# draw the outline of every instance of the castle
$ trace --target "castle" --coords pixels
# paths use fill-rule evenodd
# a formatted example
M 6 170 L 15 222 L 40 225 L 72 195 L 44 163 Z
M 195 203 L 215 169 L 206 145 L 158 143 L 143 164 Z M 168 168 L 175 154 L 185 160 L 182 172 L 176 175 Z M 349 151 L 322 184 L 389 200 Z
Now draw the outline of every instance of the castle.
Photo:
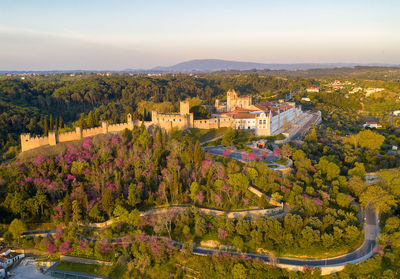
M 101 122 L 101 126 L 93 128 L 87 129 L 83 129 L 80 127 L 76 127 L 75 131 L 62 133 L 59 134 L 55 131 L 49 131 L 47 136 L 37 137 L 33 137 L 29 134 L 21 134 L 20 138 L 21 140 L 21 146 L 22 152 L 42 146 L 48 145 L 53 146 L 59 143 L 80 140 L 86 137 L 102 134 L 115 133 L 123 131 L 124 129 L 128 129 L 132 130 L 135 125 L 140 126 L 143 121 L 133 120 L 131 114 L 127 114 L 127 123 L 125 123 L 110 125 L 106 122 Z M 146 127 L 150 126 L 150 122 L 145 122 L 143 123 Z
M 215 107 L 210 119 L 194 119 L 194 115 L 190 112 L 189 101 L 180 101 L 180 113 L 161 113 L 156 111 L 152 111 L 152 121 L 144 121 L 132 120 L 132 116 L 128 114 L 126 123 L 110 125 L 106 122 L 102 122 L 100 127 L 88 129 L 83 129 L 76 127 L 75 131 L 58 134 L 56 131 L 49 131 L 48 136 L 38 137 L 33 137 L 29 134 L 21 134 L 21 145 L 22 151 L 33 149 L 45 145 L 55 145 L 58 143 L 78 140 L 95 135 L 120 132 L 126 129 L 132 130 L 134 126 L 139 126 L 143 124 L 147 127 L 154 126 L 169 131 L 173 128 L 184 129 L 192 128 L 207 129 L 216 129 L 224 127 L 231 127 L 235 129 L 248 130 L 253 130 L 256 136 L 269 136 L 277 134 L 288 127 L 302 115 L 301 106 L 297 106 L 292 102 L 266 102 L 256 103 L 253 97 L 249 96 L 240 97 L 234 90 L 227 91 L 227 102 L 221 102 L 217 99 L 215 103 Z

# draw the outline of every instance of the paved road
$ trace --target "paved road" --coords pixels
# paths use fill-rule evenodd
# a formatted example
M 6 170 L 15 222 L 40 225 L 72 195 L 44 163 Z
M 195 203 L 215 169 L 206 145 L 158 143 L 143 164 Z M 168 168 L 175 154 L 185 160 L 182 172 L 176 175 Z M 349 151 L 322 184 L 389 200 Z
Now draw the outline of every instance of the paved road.
M 212 154 L 216 155 L 223 156 L 223 150 L 227 148 L 225 147 L 220 145 L 218 146 L 209 146 L 203 147 L 203 150 Z M 243 154 L 247 154 L 247 152 L 245 151 L 233 150 L 229 156 L 231 158 L 244 162 L 247 160 L 243 160 L 242 157 Z M 263 162 L 272 162 L 275 160 L 279 159 L 279 156 L 275 156 L 271 154 L 273 152 L 267 151 L 270 155 L 265 158 Z M 261 154 L 261 150 L 252 148 L 252 152 L 256 153 L 258 156 L 262 156 Z
M 355 263 L 360 262 L 370 257 L 374 254 L 373 249 L 377 246 L 376 239 L 379 233 L 379 227 L 375 210 L 371 206 L 367 206 L 365 210 L 366 221 L 364 225 L 364 240 L 362 245 L 356 250 L 345 255 L 329 259 L 313 259 L 309 260 L 303 259 L 277 258 L 276 260 L 278 264 L 285 264 L 299 266 L 322 267 L 327 266 L 344 265 L 350 262 Z M 250 253 L 243 253 L 231 252 L 229 254 L 241 256 L 243 255 L 255 259 L 260 259 L 266 262 L 270 261 L 269 257 L 265 255 Z M 193 247 L 193 253 L 199 255 L 211 255 L 222 250 Z M 183 244 L 177 241 L 171 240 L 174 246 L 180 249 L 182 248 Z M 79 234 L 78 237 L 87 239 L 88 240 L 96 242 L 98 240 Z M 37 232 L 27 232 L 23 235 L 31 235 L 38 234 Z M 46 233 L 54 233 L 56 230 L 47 230 Z M 158 237 L 156 238 L 160 240 L 165 240 L 164 238 Z M 117 240 L 112 238 L 111 242 L 115 242 Z M 43 230 L 38 232 L 43 233 Z
M 344 265 L 350 262 L 355 263 L 360 262 L 372 256 L 374 252 L 373 251 L 377 244 L 376 239 L 379 233 L 379 227 L 377 224 L 377 218 L 375 210 L 371 207 L 367 207 L 365 211 L 366 215 L 366 222 L 364 226 L 364 241 L 362 245 L 356 250 L 345 255 L 339 257 L 328 259 L 319 259 L 309 260 L 285 258 L 276 258 L 278 264 L 283 264 L 299 266 L 321 267 L 328 266 L 333 266 Z M 269 262 L 270 260 L 268 256 L 250 253 L 229 253 L 235 255 L 244 255 L 254 259 L 260 259 L 264 261 Z M 192 251 L 196 254 L 203 255 L 211 255 L 219 250 L 200 248 L 195 247 Z

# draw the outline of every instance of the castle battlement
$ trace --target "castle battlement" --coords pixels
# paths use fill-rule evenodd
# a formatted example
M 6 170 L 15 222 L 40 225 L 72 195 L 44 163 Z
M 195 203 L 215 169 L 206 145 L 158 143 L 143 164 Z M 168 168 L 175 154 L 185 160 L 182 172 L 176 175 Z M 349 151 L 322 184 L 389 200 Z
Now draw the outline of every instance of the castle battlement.
M 127 116 L 127 123 L 116 124 L 110 125 L 106 122 L 101 122 L 102 126 L 93 128 L 85 129 L 81 129 L 81 127 L 76 127 L 74 131 L 66 132 L 58 134 L 56 131 L 49 131 L 48 136 L 36 137 L 32 137 L 29 133 L 25 133 L 20 135 L 22 152 L 43 146 L 50 145 L 55 145 L 61 142 L 67 142 L 71 141 L 80 140 L 86 137 L 99 135 L 100 134 L 106 134 L 110 132 L 118 132 L 122 131 L 127 128 L 129 129 L 133 129 L 134 123 L 132 120 L 132 117 L 129 113 Z M 150 126 L 146 122 L 145 122 L 146 127 Z M 141 122 L 138 123 L 141 124 Z
M 33 137 L 29 134 L 20 134 L 22 151 L 24 151 L 46 145 L 55 145 L 60 142 L 64 142 L 80 140 L 86 137 L 102 134 L 115 133 L 120 132 L 126 129 L 132 130 L 135 126 L 140 126 L 143 124 L 147 129 L 151 126 L 156 126 L 169 132 L 172 128 L 183 129 L 193 128 L 206 129 L 217 129 L 223 127 L 231 127 L 237 129 L 253 130 L 257 136 L 268 136 L 272 135 L 284 127 L 297 120 L 302 114 L 301 106 L 296 106 L 294 102 L 288 103 L 278 102 L 267 102 L 255 104 L 256 99 L 251 96 L 240 96 L 233 90 L 227 91 L 227 102 L 222 104 L 217 99 L 215 108 L 218 112 L 213 115 L 211 119 L 204 119 L 194 120 L 193 113 L 190 113 L 190 106 L 188 101 L 180 101 L 180 112 L 176 113 L 161 113 L 157 111 L 152 111 L 152 120 L 148 121 L 132 120 L 131 114 L 127 114 L 127 123 L 114 124 L 110 125 L 106 122 L 102 122 L 100 127 L 85 129 L 78 127 L 74 131 L 58 134 L 54 131 L 50 131 L 48 136 L 40 137 Z

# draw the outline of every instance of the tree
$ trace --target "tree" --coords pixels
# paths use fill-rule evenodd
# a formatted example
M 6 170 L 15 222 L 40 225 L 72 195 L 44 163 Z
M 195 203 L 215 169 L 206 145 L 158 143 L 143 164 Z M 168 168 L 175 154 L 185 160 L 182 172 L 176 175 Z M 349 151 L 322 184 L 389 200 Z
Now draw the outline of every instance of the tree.
M 204 153 L 202 149 L 199 141 L 197 140 L 195 145 L 194 158 L 194 162 L 197 167 L 200 167 L 202 162 L 204 159 Z
M 200 237 L 204 235 L 207 231 L 207 226 L 206 222 L 202 216 L 198 215 L 196 215 L 195 218 L 195 234 Z
M 232 146 L 234 140 L 236 136 L 236 131 L 234 129 L 230 129 L 227 133 L 225 133 L 224 137 L 222 139 L 221 143 L 222 145 L 227 147 Z
M 385 139 L 385 137 L 370 130 L 365 130 L 358 133 L 358 142 L 361 148 L 362 147 L 367 148 L 373 150 L 381 149 L 380 148 L 383 143 Z
M 232 275 L 234 279 L 244 279 L 248 278 L 246 268 L 240 263 L 236 263 L 238 264 L 235 264 L 232 270 Z
M 103 191 L 103 192 L 101 200 L 102 209 L 106 212 L 107 212 L 108 216 L 111 217 L 111 214 L 113 210 L 114 205 L 114 201 L 112 189 L 108 188 Z
M 353 177 L 357 176 L 361 178 L 362 179 L 364 179 L 366 174 L 365 168 L 363 163 L 360 163 L 356 162 L 355 165 L 356 166 L 348 171 L 349 176 Z
M 43 190 L 39 190 L 36 194 L 35 196 L 35 200 L 40 208 L 41 210 L 41 214 L 43 217 L 43 210 L 44 206 L 47 202 L 47 198 Z
M 136 184 L 131 184 L 129 185 L 128 194 L 128 204 L 132 207 L 134 207 L 141 202 L 140 195 L 140 191 Z
M 322 156 L 319 162 L 316 166 L 317 170 L 326 175 L 326 179 L 329 181 L 331 181 L 336 178 L 337 178 L 340 172 L 340 168 L 334 163 L 329 161 L 327 157 L 324 156 L 323 158 Z
M 8 231 L 12 234 L 14 239 L 15 239 L 19 238 L 24 231 L 26 231 L 26 227 L 25 223 L 18 219 L 15 219 L 10 223 Z
M 368 186 L 368 184 L 367 183 L 363 181 L 363 179 L 358 176 L 355 176 L 350 179 L 348 184 L 351 192 L 357 197 L 361 197 L 360 196 L 365 190 Z
M 196 198 L 196 196 L 198 193 L 200 189 L 200 185 L 196 182 L 192 182 L 192 184 L 190 186 L 190 197 L 193 202 L 195 202 Z
M 339 206 L 347 208 L 349 205 L 351 201 L 352 200 L 348 199 L 344 193 L 338 193 L 336 197 L 336 202 Z
M 271 199 L 277 202 L 280 202 L 283 198 L 283 196 L 278 192 L 276 192 L 271 195 Z
M 81 209 L 77 200 L 74 200 L 72 203 L 73 220 L 73 223 L 76 224 L 81 220 Z
M 348 138 L 343 138 L 343 144 L 348 143 L 352 145 L 356 148 L 359 146 L 362 148 L 366 148 L 368 149 L 375 150 L 380 149 L 380 148 L 383 143 L 385 139 L 385 137 L 381 135 L 370 130 L 364 130 L 357 133 L 359 134 L 349 136 Z
M 305 141 L 312 143 L 316 143 L 317 141 L 317 137 L 316 128 L 314 125 L 313 127 L 309 134 L 305 137 Z
M 236 174 L 231 174 L 227 177 L 229 177 L 227 183 L 236 189 L 243 191 L 243 192 L 247 191 L 249 185 L 249 181 L 246 175 L 245 175 L 241 173 L 234 173 Z
M 71 204 L 69 195 L 67 194 L 65 197 L 63 202 L 64 206 L 64 220 L 65 224 L 68 224 L 70 222 L 71 212 Z
M 360 198 L 360 202 L 364 207 L 370 203 L 371 203 L 379 213 L 385 213 L 391 210 L 392 207 L 396 206 L 398 202 L 393 195 L 381 187 L 377 185 L 371 185 L 361 194 Z

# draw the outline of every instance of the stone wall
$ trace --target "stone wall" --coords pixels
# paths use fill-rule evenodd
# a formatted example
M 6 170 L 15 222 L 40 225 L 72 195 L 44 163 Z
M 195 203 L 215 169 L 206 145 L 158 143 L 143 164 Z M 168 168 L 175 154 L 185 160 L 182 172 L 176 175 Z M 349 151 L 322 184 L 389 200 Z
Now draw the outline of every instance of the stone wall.
M 21 146 L 22 152 L 43 146 L 50 145 L 55 145 L 61 142 L 67 142 L 71 141 L 80 140 L 85 137 L 94 136 L 101 134 L 114 133 L 123 131 L 124 129 L 128 129 L 132 130 L 135 125 L 139 126 L 143 123 L 140 121 L 133 121 L 131 116 L 132 115 L 128 114 L 127 119 L 127 123 L 116 124 L 110 125 L 106 122 L 101 122 L 102 126 L 88 129 L 81 129 L 80 127 L 76 127 L 75 131 L 62 133 L 59 134 L 55 131 L 49 131 L 48 136 L 40 137 L 33 137 L 29 134 L 21 134 Z M 151 126 L 152 122 L 144 122 L 145 127 L 147 128 Z
M 158 111 L 152 111 L 152 121 L 153 125 L 159 126 L 159 127 L 168 131 L 175 127 L 179 129 L 185 129 L 193 127 L 193 113 L 186 114 L 176 113 L 165 114 L 157 112 Z
M 58 141 L 56 142 L 66 142 L 70 141 L 79 140 L 82 138 L 82 131 L 80 127 L 76 127 L 75 131 L 71 132 L 69 132 L 58 134 Z
M 194 120 L 193 123 L 193 128 L 206 129 L 216 129 L 224 127 L 232 127 L 233 123 L 233 119 L 229 117 L 230 118 L 216 118 L 206 119 Z
M 21 137 L 21 147 L 22 151 L 30 150 L 31 149 L 41 147 L 39 146 L 49 145 L 49 138 L 48 136 L 40 137 L 31 137 L 31 135 L 29 134 L 23 134 L 19 137 Z

